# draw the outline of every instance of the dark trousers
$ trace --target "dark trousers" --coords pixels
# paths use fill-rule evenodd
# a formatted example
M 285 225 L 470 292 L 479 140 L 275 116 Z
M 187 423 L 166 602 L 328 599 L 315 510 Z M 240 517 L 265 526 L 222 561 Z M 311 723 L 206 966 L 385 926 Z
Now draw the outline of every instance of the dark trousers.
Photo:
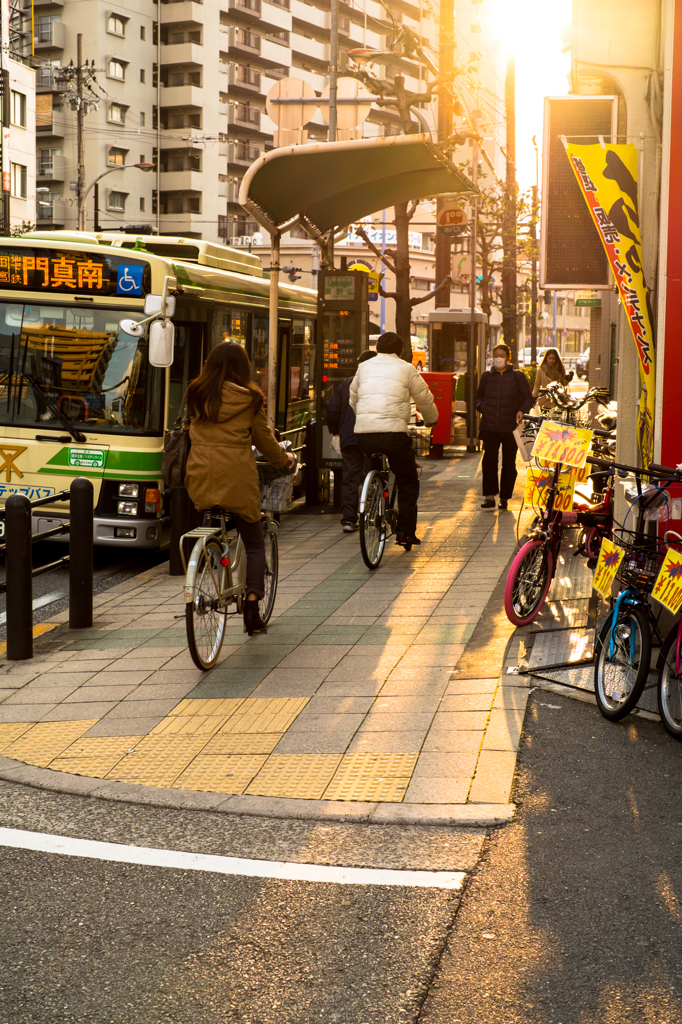
M 358 517 L 359 490 L 362 484 L 364 472 L 364 458 L 360 448 L 355 445 L 351 445 L 342 449 L 341 453 L 343 462 L 342 481 L 342 518 L 351 522 L 356 522 Z
M 517 443 L 512 433 L 497 433 L 489 432 L 483 439 L 484 450 L 482 462 L 482 495 L 490 497 L 497 495 L 499 490 L 500 500 L 509 500 L 512 496 L 517 475 L 516 465 Z M 500 445 L 502 449 L 502 467 L 498 487 L 498 473 L 499 453 Z
M 245 549 L 247 566 L 246 571 L 246 593 L 255 593 L 259 600 L 263 598 L 265 591 L 265 577 L 266 561 L 263 529 L 260 521 L 254 523 L 248 522 L 237 514 L 233 518 Z
M 384 433 L 356 433 L 359 447 L 364 455 L 383 454 L 388 458 L 389 466 L 395 477 L 398 487 L 398 501 L 399 509 L 397 527 L 397 532 L 412 535 L 416 532 L 417 516 L 417 502 L 419 494 L 419 479 L 413 446 L 407 433 L 399 432 L 388 432 Z

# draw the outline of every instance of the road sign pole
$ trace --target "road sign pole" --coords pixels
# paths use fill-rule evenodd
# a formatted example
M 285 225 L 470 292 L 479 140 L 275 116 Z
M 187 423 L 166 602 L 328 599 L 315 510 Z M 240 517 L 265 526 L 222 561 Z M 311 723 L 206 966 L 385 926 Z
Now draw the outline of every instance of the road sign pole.
M 337 85 L 338 63 L 338 27 L 339 5 L 338 0 L 331 0 L 330 17 L 330 56 L 329 79 L 329 103 L 328 122 L 329 126 L 328 141 L 333 142 L 337 141 Z

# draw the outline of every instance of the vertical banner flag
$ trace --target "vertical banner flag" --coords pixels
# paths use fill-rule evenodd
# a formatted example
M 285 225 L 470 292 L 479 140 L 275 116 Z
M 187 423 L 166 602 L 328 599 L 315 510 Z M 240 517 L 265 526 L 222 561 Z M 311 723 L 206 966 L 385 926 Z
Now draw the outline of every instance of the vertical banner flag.
M 637 186 L 637 152 L 633 144 L 574 145 L 563 139 L 566 152 L 607 254 L 631 328 L 638 351 L 641 387 L 639 404 L 638 441 L 643 466 L 647 467 L 653 458 L 653 427 L 655 400 L 655 357 L 648 291 L 643 272 Z

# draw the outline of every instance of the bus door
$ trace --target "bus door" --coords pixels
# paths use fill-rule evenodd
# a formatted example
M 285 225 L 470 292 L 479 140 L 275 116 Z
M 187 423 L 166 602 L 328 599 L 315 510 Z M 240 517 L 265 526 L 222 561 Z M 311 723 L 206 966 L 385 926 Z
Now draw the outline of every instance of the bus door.
M 278 361 L 279 371 L 277 417 L 277 426 L 280 431 L 286 429 L 289 392 L 289 371 L 291 340 L 291 322 L 279 322 L 278 343 Z
M 172 425 L 178 417 L 182 401 L 190 381 L 200 374 L 204 359 L 204 334 L 205 324 L 200 322 L 191 322 L 174 320 L 175 329 L 174 358 L 170 370 L 170 379 L 168 424 Z

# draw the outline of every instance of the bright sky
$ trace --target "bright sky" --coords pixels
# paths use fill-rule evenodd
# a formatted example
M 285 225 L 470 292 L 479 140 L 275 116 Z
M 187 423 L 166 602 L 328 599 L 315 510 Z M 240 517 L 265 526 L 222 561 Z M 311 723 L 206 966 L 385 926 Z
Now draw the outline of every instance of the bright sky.
M 517 178 L 520 189 L 524 190 L 535 184 L 535 156 L 531 138 L 536 135 L 540 153 L 540 177 L 542 153 L 543 98 L 547 95 L 566 95 L 569 88 L 567 77 L 570 70 L 570 55 L 561 53 L 561 29 L 571 23 L 571 0 L 490 0 L 487 31 L 498 38 L 504 46 L 513 48 L 516 55 L 516 114 Z

